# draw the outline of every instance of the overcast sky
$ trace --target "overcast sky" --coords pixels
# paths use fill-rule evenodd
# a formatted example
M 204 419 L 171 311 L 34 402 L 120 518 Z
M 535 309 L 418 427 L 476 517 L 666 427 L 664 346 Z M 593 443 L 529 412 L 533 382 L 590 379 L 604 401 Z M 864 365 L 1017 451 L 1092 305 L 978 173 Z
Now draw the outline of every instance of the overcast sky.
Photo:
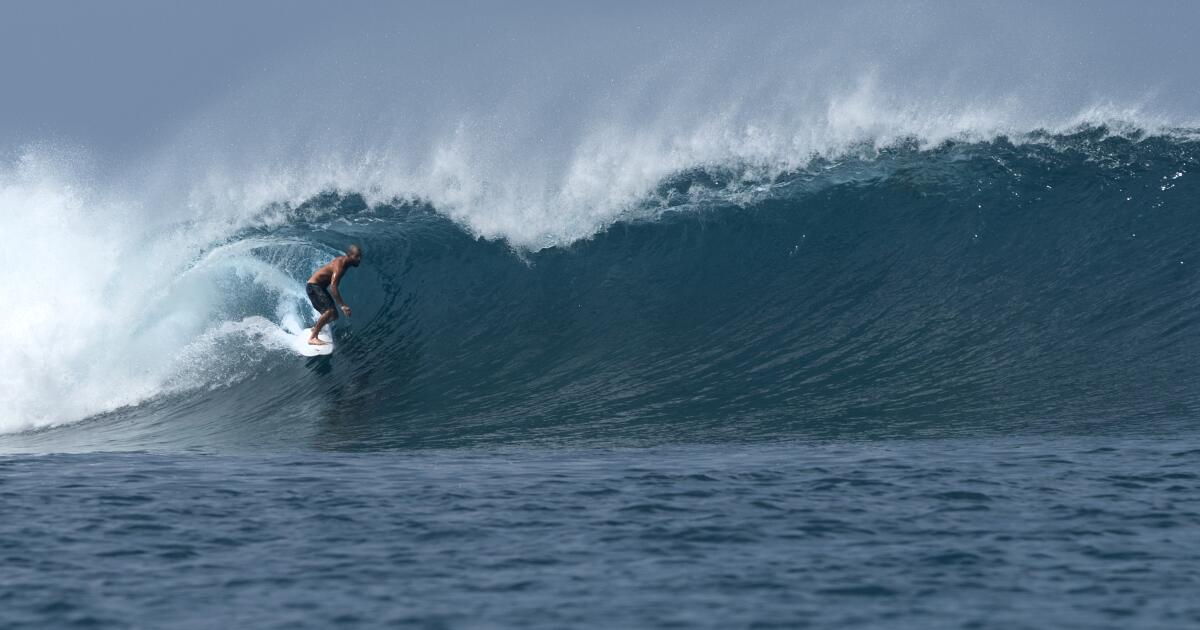
M 811 83 L 851 62 L 880 71 L 882 83 L 897 86 L 951 76 L 959 90 L 1000 93 L 1027 90 L 1035 100 L 1148 99 L 1172 115 L 1185 117 L 1200 106 L 1200 2 L 1115 2 L 875 3 L 720 2 L 628 3 L 487 2 L 428 8 L 425 3 L 302 2 L 5 1 L 0 18 L 0 147 L 45 140 L 80 144 L 105 154 L 136 151 L 216 111 L 256 111 L 259 117 L 322 100 L 326 111 L 367 98 L 375 105 L 354 111 L 359 118 L 415 101 L 411 94 L 425 92 L 443 108 L 474 99 L 477 110 L 514 88 L 538 91 L 537 80 L 561 82 L 559 91 L 542 90 L 546 102 L 579 92 L 594 100 L 599 89 L 668 58 L 721 68 L 707 78 L 749 93 L 799 75 Z M 328 92 L 347 92 L 331 101 Z

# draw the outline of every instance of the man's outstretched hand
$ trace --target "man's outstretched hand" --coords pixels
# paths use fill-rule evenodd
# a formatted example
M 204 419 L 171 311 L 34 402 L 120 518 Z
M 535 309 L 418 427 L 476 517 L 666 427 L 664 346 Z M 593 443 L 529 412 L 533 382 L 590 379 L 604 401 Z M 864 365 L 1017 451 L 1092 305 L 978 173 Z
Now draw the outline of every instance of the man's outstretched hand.
M 340 308 L 346 316 L 349 317 L 351 316 L 351 311 L 350 307 L 344 305 Z

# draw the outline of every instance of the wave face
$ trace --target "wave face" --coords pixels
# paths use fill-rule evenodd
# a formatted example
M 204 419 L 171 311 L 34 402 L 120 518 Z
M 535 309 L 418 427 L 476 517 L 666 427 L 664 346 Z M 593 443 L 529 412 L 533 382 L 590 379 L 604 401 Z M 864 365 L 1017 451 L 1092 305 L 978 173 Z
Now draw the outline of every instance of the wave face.
M 1088 126 L 1071 134 L 864 148 L 767 175 L 738 163 L 679 170 L 591 237 L 540 249 L 480 237 L 427 201 L 371 202 L 367 191 L 329 191 L 296 204 L 278 203 L 225 233 L 192 225 L 160 225 L 143 249 L 78 249 L 72 265 L 48 259 L 38 285 L 54 282 L 81 301 L 23 319 L 30 346 L 6 357 L 31 367 L 5 379 L 9 432 L 91 418 L 71 426 L 4 436 L 9 443 L 59 448 L 288 445 L 340 449 L 530 442 L 758 441 L 794 437 L 901 436 L 1140 430 L 1194 417 L 1200 371 L 1195 362 L 1200 305 L 1195 211 L 1200 201 L 1195 175 L 1200 143 L 1186 133 L 1147 135 Z M 302 284 L 313 268 L 352 242 L 363 244 L 366 260 L 343 284 L 355 316 L 337 323 L 338 351 L 330 358 L 304 359 L 281 347 L 278 336 L 312 321 Z M 87 222 L 66 225 L 47 210 L 25 235 L 36 250 L 38 229 L 75 230 L 81 244 L 100 242 Z M 89 206 L 8 182 L 7 194 L 40 199 L 43 208 Z M 150 256 L 132 278 L 94 270 L 139 253 Z

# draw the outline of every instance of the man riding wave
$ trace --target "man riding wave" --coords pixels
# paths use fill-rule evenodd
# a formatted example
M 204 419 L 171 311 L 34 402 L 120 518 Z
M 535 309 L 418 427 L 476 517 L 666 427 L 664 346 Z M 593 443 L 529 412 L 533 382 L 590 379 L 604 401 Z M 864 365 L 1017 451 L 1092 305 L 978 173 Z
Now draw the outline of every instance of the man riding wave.
M 325 325 L 339 317 L 335 303 L 348 318 L 351 314 L 351 309 L 343 300 L 339 290 L 339 284 L 348 268 L 359 266 L 362 256 L 361 248 L 355 243 L 348 247 L 346 255 L 337 257 L 314 272 L 307 282 L 306 293 L 314 308 L 321 314 L 314 325 L 308 343 L 312 345 L 325 345 L 329 343 L 318 338 L 319 333 Z

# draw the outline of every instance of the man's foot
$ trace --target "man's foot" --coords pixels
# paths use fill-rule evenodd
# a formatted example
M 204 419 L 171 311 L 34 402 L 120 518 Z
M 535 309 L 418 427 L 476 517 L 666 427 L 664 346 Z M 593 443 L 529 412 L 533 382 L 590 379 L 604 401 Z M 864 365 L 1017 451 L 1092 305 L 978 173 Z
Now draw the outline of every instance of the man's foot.
M 314 336 L 308 339 L 308 345 L 314 345 L 318 346 L 323 345 L 330 345 L 325 341 L 320 339 Z

